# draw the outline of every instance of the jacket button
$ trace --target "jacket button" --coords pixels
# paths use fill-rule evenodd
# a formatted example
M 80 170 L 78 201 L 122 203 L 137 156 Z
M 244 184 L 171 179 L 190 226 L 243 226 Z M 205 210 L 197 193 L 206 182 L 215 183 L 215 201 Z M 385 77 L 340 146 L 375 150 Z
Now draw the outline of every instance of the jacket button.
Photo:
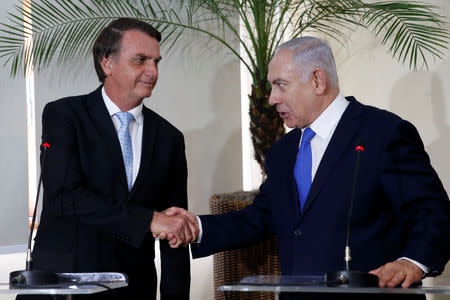
M 294 232 L 295 236 L 301 236 L 302 234 L 302 233 L 300 229 L 296 229 L 298 230 L 294 230 L 296 231 Z

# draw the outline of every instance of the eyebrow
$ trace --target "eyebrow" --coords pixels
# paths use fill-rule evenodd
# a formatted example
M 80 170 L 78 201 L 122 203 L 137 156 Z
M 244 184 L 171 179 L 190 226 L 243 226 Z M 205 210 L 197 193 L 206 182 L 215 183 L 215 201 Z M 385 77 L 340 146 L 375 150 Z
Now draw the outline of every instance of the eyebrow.
M 138 57 L 146 59 L 150 59 L 158 61 L 158 62 L 162 60 L 162 56 L 159 56 L 155 58 L 153 58 L 149 56 L 142 54 L 139 53 L 137 54 L 133 57 Z
M 288 81 L 280 78 L 277 78 L 273 80 L 272 79 L 271 83 L 276 84 L 281 82 L 284 83 L 288 83 Z

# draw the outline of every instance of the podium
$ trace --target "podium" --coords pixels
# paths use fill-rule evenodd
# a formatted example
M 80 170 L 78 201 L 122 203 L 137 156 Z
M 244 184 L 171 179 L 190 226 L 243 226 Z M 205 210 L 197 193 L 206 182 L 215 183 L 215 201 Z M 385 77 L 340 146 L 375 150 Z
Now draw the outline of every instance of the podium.
M 288 292 L 291 293 L 355 293 L 378 294 L 443 294 L 450 295 L 450 281 L 446 278 L 433 282 L 433 286 L 424 284 L 424 285 L 407 288 L 389 288 L 347 287 L 343 286 L 339 287 L 330 287 L 326 285 L 324 276 L 289 276 L 267 275 L 260 275 L 242 278 L 239 282 L 220 286 L 218 290 L 224 292 L 227 300 L 227 292 L 274 292 L 277 300 L 280 293 Z
M 66 300 L 72 299 L 72 295 L 79 294 L 91 294 L 127 286 L 128 282 L 126 275 L 119 273 L 58 273 L 56 274 L 73 280 L 70 282 L 65 282 L 60 284 L 50 285 L 43 285 L 38 287 L 28 288 L 13 287 L 8 284 L 4 284 L 0 285 L 0 294 L 34 295 L 65 295 Z

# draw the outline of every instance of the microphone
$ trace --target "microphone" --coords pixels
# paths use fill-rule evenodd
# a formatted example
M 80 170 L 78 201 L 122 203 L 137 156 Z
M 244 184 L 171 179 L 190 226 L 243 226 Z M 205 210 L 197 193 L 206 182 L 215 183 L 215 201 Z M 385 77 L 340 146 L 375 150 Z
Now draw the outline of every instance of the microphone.
M 59 277 L 55 273 L 44 271 L 37 270 L 33 270 L 32 266 L 31 249 L 31 245 L 37 212 L 38 201 L 40 192 L 40 188 L 42 183 L 42 171 L 45 167 L 45 163 L 46 159 L 47 149 L 51 147 L 49 143 L 42 143 L 42 151 L 43 155 L 42 162 L 42 166 L 39 178 L 38 188 L 36 197 L 35 204 L 29 236 L 28 241 L 27 253 L 26 262 L 26 270 L 14 271 L 10 273 L 9 284 L 14 287 L 22 287 L 24 288 L 36 285 L 55 284 L 59 282 Z
M 352 264 L 351 251 L 349 242 L 351 225 L 351 220 L 356 189 L 357 183 L 360 160 L 361 153 L 365 150 L 363 144 L 360 139 L 355 147 L 356 155 L 356 161 L 353 180 L 352 189 L 348 213 L 346 235 L 345 258 L 344 256 L 346 270 L 327 272 L 325 276 L 326 284 L 329 286 L 361 287 L 379 287 L 378 277 L 372 274 L 354 270 L 352 270 Z

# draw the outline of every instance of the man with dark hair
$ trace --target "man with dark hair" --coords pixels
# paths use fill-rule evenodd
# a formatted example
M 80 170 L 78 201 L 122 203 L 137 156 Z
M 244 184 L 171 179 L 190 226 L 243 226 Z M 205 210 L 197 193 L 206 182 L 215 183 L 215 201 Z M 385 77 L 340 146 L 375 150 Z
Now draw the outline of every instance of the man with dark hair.
M 110 24 L 102 30 L 93 45 L 93 50 L 94 66 L 100 82 L 104 83 L 106 77 L 101 64 L 104 57 L 108 57 L 116 55 L 120 50 L 121 42 L 124 32 L 131 30 L 136 30 L 146 34 L 150 37 L 152 37 L 159 42 L 161 41 L 161 33 L 149 24 L 145 22 L 129 18 L 120 18 Z
M 164 119 L 143 105 L 143 98 L 150 97 L 158 78 L 158 64 L 161 59 L 159 44 L 161 34 L 149 24 L 135 19 L 121 18 L 110 23 L 100 34 L 95 42 L 93 49 L 95 68 L 102 85 L 90 94 L 62 99 L 49 103 L 45 106 L 42 119 L 43 125 L 42 141 L 51 145 L 47 152 L 45 166 L 42 172 L 44 191 L 43 208 L 32 257 L 36 269 L 58 272 L 122 272 L 128 276 L 129 286 L 115 291 L 123 299 L 156 299 L 157 279 L 154 261 L 154 239 L 151 233 L 161 231 L 174 233 L 181 243 L 187 243 L 197 234 L 194 224 L 185 216 L 170 217 L 161 212 L 171 206 L 187 207 L 187 172 L 183 134 Z M 188 299 L 190 286 L 190 268 L 188 248 L 171 248 L 167 241 L 161 241 L 161 299 Z M 109 293 L 100 293 L 94 297 L 105 298 L 111 297 Z
M 216 252 L 250 245 L 276 234 L 278 238 L 280 264 L 283 275 L 323 275 L 330 271 L 345 270 L 344 253 L 346 237 L 346 225 L 352 192 L 352 183 L 357 161 L 356 150 L 360 144 L 366 149 L 360 155 L 358 183 L 355 190 L 350 239 L 354 269 L 378 275 L 380 287 L 393 287 L 400 285 L 405 288 L 427 276 L 437 276 L 442 272 L 450 257 L 450 205 L 448 196 L 431 164 L 417 130 L 412 124 L 389 112 L 362 104 L 353 97 L 344 97 L 340 92 L 335 62 L 331 49 L 326 41 L 312 37 L 302 37 L 286 42 L 278 47 L 269 65 L 268 79 L 272 87 L 268 103 L 275 107 L 287 126 L 294 129 L 278 140 L 267 153 L 265 168 L 267 176 L 252 204 L 242 210 L 219 215 L 200 216 L 201 234 L 200 242 L 192 247 L 194 257 L 206 256 Z M 292 299 L 379 299 L 380 295 L 338 294 L 306 294 L 288 295 Z M 424 295 L 383 295 L 382 299 L 425 299 Z M 185 210 L 173 208 L 166 213 L 190 215 Z M 163 232 L 159 238 L 177 239 Z

